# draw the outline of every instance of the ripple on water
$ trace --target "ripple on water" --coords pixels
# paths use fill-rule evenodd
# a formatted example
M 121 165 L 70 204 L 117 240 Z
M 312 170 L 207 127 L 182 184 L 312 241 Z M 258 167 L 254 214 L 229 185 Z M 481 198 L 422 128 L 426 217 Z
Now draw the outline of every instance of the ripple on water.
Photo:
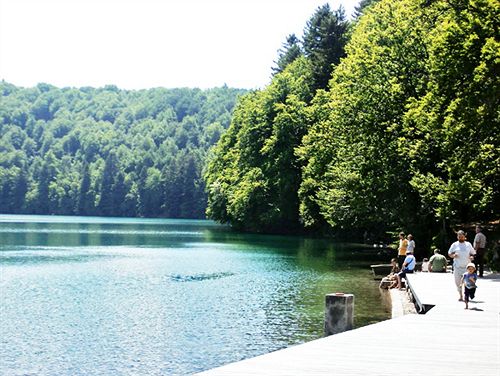
M 235 273 L 229 272 L 221 272 L 217 273 L 203 273 L 190 275 L 186 275 L 174 274 L 169 276 L 170 280 L 177 282 L 193 282 L 218 279 L 233 276 L 235 275 Z
M 322 336 L 324 294 L 334 291 L 352 291 L 357 297 L 357 317 L 368 314 L 372 319 L 378 299 L 378 288 L 362 281 L 369 280 L 369 270 L 356 270 L 339 264 L 327 253 L 316 253 L 321 243 L 309 242 L 305 251 L 292 239 L 290 249 L 283 249 L 282 239 L 245 236 L 227 236 L 232 241 L 222 242 L 219 236 L 198 239 L 199 231 L 206 231 L 197 224 L 192 235 L 176 242 L 157 244 L 158 237 L 148 235 L 138 240 L 120 239 L 103 234 L 102 244 L 72 247 L 67 244 L 41 243 L 43 237 L 11 239 L 12 246 L 0 246 L 0 375 L 185 375 L 276 350 Z M 371 299 L 368 313 L 362 313 L 363 299 Z M 23 245 L 26 239 L 36 243 L 34 247 Z M 122 229 L 133 233 L 137 229 Z M 180 230 L 161 229 L 166 232 Z

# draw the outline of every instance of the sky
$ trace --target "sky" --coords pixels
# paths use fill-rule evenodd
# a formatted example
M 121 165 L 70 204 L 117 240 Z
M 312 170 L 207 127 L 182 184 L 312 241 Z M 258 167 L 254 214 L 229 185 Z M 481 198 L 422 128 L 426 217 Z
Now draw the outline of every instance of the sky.
M 74 87 L 115 85 L 122 89 L 146 89 L 156 87 L 198 87 L 203 89 L 225 85 L 230 87 L 252 89 L 262 88 L 270 83 L 271 69 L 288 34 L 294 33 L 301 39 L 306 23 L 318 7 L 329 2 L 331 9 L 337 9 L 342 3 L 349 17 L 360 0 L 89 0 L 0 0 L 0 79 L 18 86 L 30 87 L 42 82 L 59 87 Z

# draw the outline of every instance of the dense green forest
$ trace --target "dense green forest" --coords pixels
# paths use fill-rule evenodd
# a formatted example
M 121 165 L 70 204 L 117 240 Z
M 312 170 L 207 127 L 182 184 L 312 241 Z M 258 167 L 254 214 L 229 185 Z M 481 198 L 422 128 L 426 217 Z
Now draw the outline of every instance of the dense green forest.
M 387 231 L 406 230 L 414 233 L 421 244 L 428 242 L 450 224 L 477 221 L 483 222 L 500 217 L 500 126 L 499 118 L 500 74 L 499 2 L 495 0 L 382 0 L 361 2 L 356 20 L 348 23 L 342 9 L 333 12 L 328 5 L 319 8 L 306 24 L 302 41 L 294 35 L 289 36 L 279 53 L 272 81 L 268 87 L 246 95 L 239 100 L 230 126 L 217 145 L 206 171 L 209 217 L 245 230 L 285 232 L 312 231 L 382 235 Z
M 278 53 L 269 86 L 249 92 L 224 87 L 210 90 L 182 89 L 120 90 L 116 87 L 59 89 L 43 83 L 34 88 L 19 88 L 2 81 L 0 111 L 0 213 L 23 213 L 176 217 L 203 218 L 205 213 L 211 218 L 245 231 L 285 233 L 314 232 L 382 237 L 389 231 L 410 230 L 423 245 L 454 224 L 475 221 L 485 222 L 500 219 L 500 71 L 499 2 L 493 0 L 361 0 L 353 21 L 348 20 L 342 8 L 333 11 L 328 4 L 318 8 L 305 24 L 303 36 L 289 35 Z
M 245 91 L 225 87 L 207 90 L 191 89 L 154 89 L 138 91 L 121 90 L 113 86 L 101 88 L 58 88 L 45 84 L 40 84 L 33 88 L 21 88 L 1 81 L 0 89 L 0 213 L 22 213 L 80 215 L 135 216 L 185 218 L 205 218 L 206 196 L 202 172 L 207 153 L 229 125 L 236 98 Z

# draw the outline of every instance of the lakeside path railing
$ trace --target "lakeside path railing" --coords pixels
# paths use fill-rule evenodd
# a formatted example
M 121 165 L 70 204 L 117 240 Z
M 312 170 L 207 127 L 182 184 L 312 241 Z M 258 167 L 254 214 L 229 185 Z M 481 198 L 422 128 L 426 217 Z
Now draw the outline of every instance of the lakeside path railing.
M 469 310 L 464 310 L 465 304 L 459 301 L 452 273 L 418 273 L 409 276 L 409 287 L 418 305 L 426 309 L 426 314 L 411 314 L 356 329 L 210 370 L 199 374 L 206 376 L 231 375 L 285 375 L 289 376 L 340 375 L 394 375 L 415 374 L 428 376 L 459 375 L 469 376 L 500 375 L 500 275 L 492 274 L 479 280 L 475 301 L 469 303 Z

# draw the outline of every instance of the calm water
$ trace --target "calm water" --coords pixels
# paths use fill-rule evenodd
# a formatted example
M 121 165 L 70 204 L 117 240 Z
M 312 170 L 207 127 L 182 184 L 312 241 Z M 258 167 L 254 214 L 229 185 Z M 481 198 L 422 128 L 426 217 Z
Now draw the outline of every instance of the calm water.
M 361 326 L 387 318 L 376 283 L 371 278 L 368 266 L 373 259 L 373 250 L 312 239 L 272 236 L 241 235 L 207 221 L 123 219 L 109 218 L 0 215 L 0 375 L 186 375 L 322 337 L 325 294 L 339 291 L 355 293 L 355 326 Z

